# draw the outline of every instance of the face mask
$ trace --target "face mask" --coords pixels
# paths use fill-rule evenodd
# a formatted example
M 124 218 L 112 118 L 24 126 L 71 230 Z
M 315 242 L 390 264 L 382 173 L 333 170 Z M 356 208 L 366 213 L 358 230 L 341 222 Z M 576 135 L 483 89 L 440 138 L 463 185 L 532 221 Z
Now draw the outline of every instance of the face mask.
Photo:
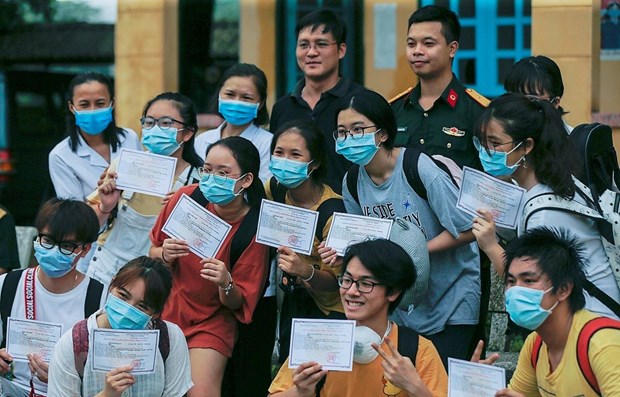
M 74 109 L 75 115 L 75 121 L 80 130 L 90 135 L 98 135 L 104 131 L 112 121 L 112 106 L 108 106 L 110 107 L 89 111 L 79 111 Z
M 106 302 L 105 309 L 110 324 L 113 329 L 134 330 L 144 330 L 151 319 L 151 317 L 140 310 L 112 294 L 109 294 Z
M 356 326 L 355 330 L 354 353 L 353 359 L 356 363 L 363 364 L 367 364 L 373 361 L 378 356 L 378 352 L 372 348 L 371 344 L 375 343 L 379 346 L 383 341 L 384 337 L 389 334 L 391 327 L 391 323 L 389 323 L 383 338 L 374 331 L 370 328 L 365 326 Z
M 492 155 L 484 148 L 479 149 L 479 158 L 484 170 L 489 174 L 496 177 L 512 175 L 518 167 L 525 156 L 521 157 L 514 165 L 510 166 L 507 165 L 507 159 L 508 155 L 518 148 L 522 144 L 520 143 L 508 152 L 497 151 Z
M 361 166 L 367 165 L 372 159 L 378 150 L 379 146 L 375 142 L 375 135 L 378 131 L 371 133 L 365 133 L 361 138 L 355 139 L 349 137 L 343 141 L 336 141 L 336 152 L 344 156 L 348 160 Z
M 174 128 L 169 128 L 165 130 L 161 129 L 158 125 L 154 125 L 151 129 L 142 129 L 142 145 L 151 153 L 169 156 L 179 149 L 181 145 L 176 141 L 178 129 Z
M 230 100 L 222 99 L 220 96 L 218 103 L 218 111 L 228 123 L 238 126 L 247 124 L 253 121 L 257 116 L 259 105 L 259 103 L 250 103 L 242 101 Z
M 547 318 L 560 301 L 556 302 L 550 309 L 546 310 L 541 307 L 542 300 L 545 293 L 549 292 L 552 288 L 545 291 L 517 286 L 508 289 L 505 293 L 506 309 L 510 317 L 517 325 L 533 331 L 539 327 Z
M 244 189 L 242 188 L 239 192 L 235 193 L 234 190 L 236 182 L 244 177 L 246 174 L 237 179 L 226 178 L 218 175 L 211 175 L 204 176 L 199 185 L 200 190 L 208 201 L 214 204 L 225 205 L 231 202 L 236 197 L 241 194 Z
M 298 186 L 308 179 L 312 171 L 308 172 L 308 167 L 311 162 L 304 162 L 296 161 L 280 157 L 272 156 L 269 168 L 273 175 L 279 183 L 290 189 Z
M 34 255 L 39 265 L 46 275 L 52 278 L 58 278 L 63 276 L 70 272 L 73 267 L 73 263 L 78 254 L 77 252 L 70 255 L 66 255 L 60 252 L 59 247 L 55 245 L 52 249 L 47 249 L 41 246 L 38 241 L 34 241 Z

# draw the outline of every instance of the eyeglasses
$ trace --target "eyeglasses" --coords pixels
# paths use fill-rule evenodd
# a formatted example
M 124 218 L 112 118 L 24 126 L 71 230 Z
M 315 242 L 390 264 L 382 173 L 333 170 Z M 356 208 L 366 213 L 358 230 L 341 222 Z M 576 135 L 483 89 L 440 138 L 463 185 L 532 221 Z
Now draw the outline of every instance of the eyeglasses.
M 552 105 L 556 106 L 559 101 L 560 101 L 560 97 L 559 96 L 551 97 L 542 96 L 526 94 L 525 96 L 529 99 L 532 100 L 542 100 L 550 102 Z
M 369 293 L 373 291 L 374 287 L 378 285 L 383 285 L 380 283 L 376 283 L 371 281 L 365 280 L 355 280 L 347 276 L 340 275 L 337 280 L 340 287 L 346 290 L 350 289 L 353 284 L 355 283 L 358 291 L 361 293 Z
M 227 179 L 231 179 L 237 180 L 241 178 L 235 179 L 234 176 L 238 176 L 240 174 L 229 174 L 225 171 L 221 170 L 217 171 L 213 171 L 200 167 L 197 171 L 201 179 L 208 180 L 212 176 L 216 176 L 215 181 L 220 185 L 224 185 Z
M 335 45 L 338 43 L 336 42 L 330 42 L 323 40 L 319 40 L 313 43 L 306 41 L 302 41 L 297 43 L 297 49 L 305 51 L 309 50 L 313 47 L 314 49 L 319 51 L 327 49 L 330 46 Z
M 85 244 L 82 244 L 68 241 L 64 241 L 56 242 L 51 236 L 41 233 L 38 236 L 38 241 L 41 246 L 46 249 L 51 250 L 54 246 L 58 246 L 61 253 L 65 255 L 72 255 L 77 249 L 81 247 L 83 248 Z
M 370 126 L 355 126 L 348 130 L 342 129 L 338 129 L 333 132 L 333 137 L 337 142 L 341 142 L 347 139 L 347 136 L 351 136 L 352 139 L 359 139 L 363 137 L 366 129 L 371 128 L 376 128 L 375 124 Z M 382 129 L 379 129 L 373 132 L 374 133 L 378 132 Z
M 166 130 L 172 127 L 174 122 L 181 124 L 184 126 L 188 125 L 181 121 L 166 116 L 158 119 L 151 117 L 143 117 L 140 119 L 142 128 L 146 129 L 150 129 L 157 125 L 162 129 Z
M 504 145 L 515 142 L 514 140 L 512 141 L 501 143 L 490 143 L 490 147 L 488 146 L 483 146 L 479 139 L 477 137 L 473 137 L 473 143 L 475 148 L 479 153 L 483 150 L 487 150 L 488 151 L 490 155 L 494 155 L 497 151 L 497 148 Z

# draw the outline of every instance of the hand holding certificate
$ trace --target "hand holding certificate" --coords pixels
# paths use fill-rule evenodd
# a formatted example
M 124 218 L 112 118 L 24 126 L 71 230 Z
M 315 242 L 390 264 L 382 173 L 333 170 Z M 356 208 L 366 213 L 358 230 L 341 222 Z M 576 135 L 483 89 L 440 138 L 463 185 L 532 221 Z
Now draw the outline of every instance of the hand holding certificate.
M 277 248 L 281 246 L 286 246 L 299 253 L 310 255 L 312 251 L 316 227 L 319 213 L 315 211 L 279 203 L 267 200 L 262 200 L 256 237 L 256 242 Z
M 116 368 L 130 366 L 134 369 L 130 373 L 139 374 L 154 373 L 159 340 L 159 330 L 141 330 L 137 331 L 129 330 L 94 329 L 92 337 L 93 345 L 92 365 L 94 371 L 101 371 L 108 372 Z
M 519 216 L 519 210 L 525 193 L 524 189 L 513 184 L 499 180 L 483 172 L 468 167 L 464 167 L 462 183 L 457 204 L 458 208 L 474 216 L 478 216 L 477 209 L 486 209 L 491 212 L 497 225 L 513 229 L 516 227 Z
M 369 239 L 374 239 L 381 238 L 388 239 L 393 221 L 390 219 L 384 219 L 334 212 L 332 222 L 325 245 L 335 250 L 339 256 L 344 256 L 344 253 L 349 245 Z
M 303 363 L 314 361 L 320 364 L 323 370 L 352 371 L 354 342 L 355 320 L 321 320 L 301 319 L 293 318 L 292 323 L 289 363 L 289 368 L 295 368 Z
M 449 358 L 448 361 L 448 372 L 449 378 L 448 397 L 494 397 L 497 391 L 506 387 L 505 374 L 504 368 L 494 366 L 485 364 L 473 363 L 473 362 Z
M 171 190 L 174 178 L 174 174 L 177 160 L 173 157 L 122 148 L 120 152 L 117 173 L 116 187 L 120 190 L 128 190 L 151 195 L 164 197 Z
M 7 326 L 6 345 L 7 352 L 17 361 L 28 361 L 28 354 L 38 354 L 44 362 L 49 363 L 54 348 L 62 334 L 63 328 L 62 324 L 13 318 L 9 317 Z

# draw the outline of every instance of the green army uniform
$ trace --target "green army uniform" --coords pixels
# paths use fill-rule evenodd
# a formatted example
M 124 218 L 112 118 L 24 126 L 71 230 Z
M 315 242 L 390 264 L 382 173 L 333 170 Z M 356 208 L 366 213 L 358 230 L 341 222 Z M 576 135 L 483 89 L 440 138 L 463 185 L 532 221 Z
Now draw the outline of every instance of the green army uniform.
M 466 166 L 481 169 L 477 151 L 472 142 L 474 124 L 490 101 L 475 91 L 462 85 L 453 74 L 453 79 L 430 109 L 426 111 L 419 104 L 421 92 L 420 84 L 403 92 L 390 101 L 396 117 L 398 129 L 394 146 L 414 146 L 419 147 L 428 154 L 445 156 L 453 160 L 461 167 Z

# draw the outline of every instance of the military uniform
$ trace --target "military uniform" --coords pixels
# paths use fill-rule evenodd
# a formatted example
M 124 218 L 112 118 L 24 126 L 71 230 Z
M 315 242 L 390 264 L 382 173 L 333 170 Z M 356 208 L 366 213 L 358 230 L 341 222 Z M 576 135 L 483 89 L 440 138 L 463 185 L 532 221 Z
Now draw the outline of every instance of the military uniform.
M 461 167 L 466 166 L 481 169 L 477 151 L 473 145 L 473 129 L 477 120 L 490 101 L 472 89 L 464 87 L 454 75 L 451 82 L 429 110 L 424 110 L 419 103 L 421 92 L 420 84 L 403 92 L 390 101 L 397 120 L 398 130 L 395 142 L 395 146 L 417 146 L 427 153 L 433 155 L 438 154 L 452 159 Z

